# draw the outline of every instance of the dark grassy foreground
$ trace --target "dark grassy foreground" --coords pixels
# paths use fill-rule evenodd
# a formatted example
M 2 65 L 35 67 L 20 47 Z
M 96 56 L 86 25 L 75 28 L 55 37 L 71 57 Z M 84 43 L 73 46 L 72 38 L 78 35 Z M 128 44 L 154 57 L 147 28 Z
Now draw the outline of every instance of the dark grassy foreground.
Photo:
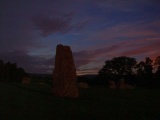
M 34 83 L 30 85 L 14 84 L 0 83 L 0 120 L 160 120 L 160 89 L 145 89 L 123 90 L 111 90 L 107 88 L 103 87 L 97 87 L 93 86 L 88 89 L 80 89 L 80 98 L 76 99 L 59 98 L 52 95 L 51 90 L 51 85 L 42 85 Z

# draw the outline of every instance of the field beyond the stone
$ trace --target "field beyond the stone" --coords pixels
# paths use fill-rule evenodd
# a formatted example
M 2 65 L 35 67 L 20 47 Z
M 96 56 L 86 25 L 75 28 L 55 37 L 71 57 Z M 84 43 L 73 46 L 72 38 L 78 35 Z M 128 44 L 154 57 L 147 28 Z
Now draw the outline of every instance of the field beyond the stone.
M 52 94 L 52 88 L 51 84 L 36 83 L 32 83 L 29 85 L 25 85 L 18 83 L 4 83 L 0 82 L 0 120 L 160 120 L 160 89 L 154 89 L 136 88 L 132 90 L 112 90 L 106 87 L 102 86 L 91 86 L 87 89 L 80 89 L 80 97 L 76 99 L 62 98 L 57 97 Z

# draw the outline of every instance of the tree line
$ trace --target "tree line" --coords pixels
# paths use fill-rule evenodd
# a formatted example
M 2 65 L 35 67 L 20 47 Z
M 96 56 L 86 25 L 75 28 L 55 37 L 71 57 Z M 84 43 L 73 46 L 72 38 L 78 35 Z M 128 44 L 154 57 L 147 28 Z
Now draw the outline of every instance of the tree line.
M 152 60 L 152 59 L 148 57 L 143 61 L 137 62 L 137 60 L 135 58 L 123 56 L 119 56 L 121 57 L 115 57 L 110 60 L 106 60 L 105 63 L 105 65 L 99 70 L 98 75 L 98 79 L 107 83 L 110 81 L 108 80 L 112 80 L 116 82 L 117 82 L 121 79 L 124 79 L 126 83 L 138 86 L 149 87 L 160 87 L 160 56 L 156 57 L 155 60 Z
M 6 64 L 2 61 L 4 60 L 0 60 L 0 81 L 7 82 L 21 82 L 24 76 L 28 76 L 27 75 L 24 69 L 22 68 L 18 68 L 16 63 L 13 63 L 13 64 L 9 62 L 6 63 Z

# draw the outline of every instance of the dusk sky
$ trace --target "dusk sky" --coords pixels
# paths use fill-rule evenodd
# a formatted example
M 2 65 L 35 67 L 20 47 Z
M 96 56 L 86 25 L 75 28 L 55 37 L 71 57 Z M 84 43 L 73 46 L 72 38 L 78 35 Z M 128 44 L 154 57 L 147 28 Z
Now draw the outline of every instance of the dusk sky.
M 58 44 L 69 45 L 72 50 L 77 71 L 77 74 L 90 74 L 97 73 L 99 69 L 103 66 L 105 61 L 114 57 L 121 56 L 127 56 L 136 58 L 137 61 L 144 60 L 146 56 L 154 59 L 155 57 L 160 55 L 160 0 L 0 0 L 0 59 L 6 63 L 8 61 L 17 63 L 17 67 L 23 67 L 27 73 L 52 73 L 54 66 L 54 60 L 56 47 Z

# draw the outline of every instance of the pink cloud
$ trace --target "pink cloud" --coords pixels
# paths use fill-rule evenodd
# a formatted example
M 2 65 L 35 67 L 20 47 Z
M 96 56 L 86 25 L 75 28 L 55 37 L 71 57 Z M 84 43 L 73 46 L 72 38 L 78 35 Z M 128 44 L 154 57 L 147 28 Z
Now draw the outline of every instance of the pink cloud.
M 99 61 L 99 68 L 103 66 L 100 65 L 106 61 L 104 60 L 110 59 L 117 56 L 124 56 L 122 55 L 133 57 L 140 59 L 139 58 L 138 56 L 149 57 L 154 58 L 159 55 L 160 51 L 160 37 L 159 33 L 160 21 L 153 21 L 149 23 L 137 22 L 139 23 L 129 24 L 116 25 L 112 27 L 111 27 L 92 35 L 93 36 L 88 39 L 93 42 L 98 40 L 103 43 L 95 46 L 90 47 L 88 50 L 80 51 L 82 52 L 77 52 L 77 56 L 75 56 L 75 60 L 82 60 L 81 62 L 77 62 L 78 68 L 85 68 L 85 66 L 92 68 L 94 63 L 95 65 L 98 59 Z
M 90 69 L 86 70 L 79 70 L 77 71 L 77 75 L 83 75 L 88 74 L 86 75 L 97 74 L 98 73 L 98 69 Z
M 146 45 L 146 44 L 143 45 L 142 43 L 142 46 L 129 50 L 122 53 L 124 55 L 129 56 L 133 56 L 145 54 L 147 58 L 148 57 L 152 56 L 152 58 L 154 54 L 154 58 L 155 57 L 159 55 L 158 53 L 160 53 L 160 46 L 159 48 L 160 44 L 160 39 L 156 41 L 154 41 L 151 43 Z
M 107 41 L 112 43 L 114 41 L 122 41 L 117 39 L 119 39 L 119 38 L 123 39 L 127 39 L 129 40 L 133 39 L 137 40 L 136 39 L 141 37 L 142 38 L 151 38 L 158 37 L 160 36 L 159 34 L 159 30 L 154 30 L 154 29 L 159 29 L 160 25 L 160 21 L 153 21 L 149 22 L 145 22 L 147 23 L 142 22 L 132 23 L 126 23 L 115 25 L 111 27 L 105 27 L 107 28 L 101 31 L 96 34 L 93 34 L 89 39 L 92 41 L 98 40 L 103 41 Z M 153 29 L 151 28 L 155 28 Z
M 111 52 L 116 51 L 119 47 L 119 45 L 113 45 L 113 46 L 101 48 L 94 50 L 87 50 L 76 52 L 73 53 L 74 58 L 76 66 L 77 66 L 77 68 L 84 65 L 88 64 L 92 62 L 97 61 L 98 58 L 102 58 L 100 57 L 107 53 L 108 54 Z

